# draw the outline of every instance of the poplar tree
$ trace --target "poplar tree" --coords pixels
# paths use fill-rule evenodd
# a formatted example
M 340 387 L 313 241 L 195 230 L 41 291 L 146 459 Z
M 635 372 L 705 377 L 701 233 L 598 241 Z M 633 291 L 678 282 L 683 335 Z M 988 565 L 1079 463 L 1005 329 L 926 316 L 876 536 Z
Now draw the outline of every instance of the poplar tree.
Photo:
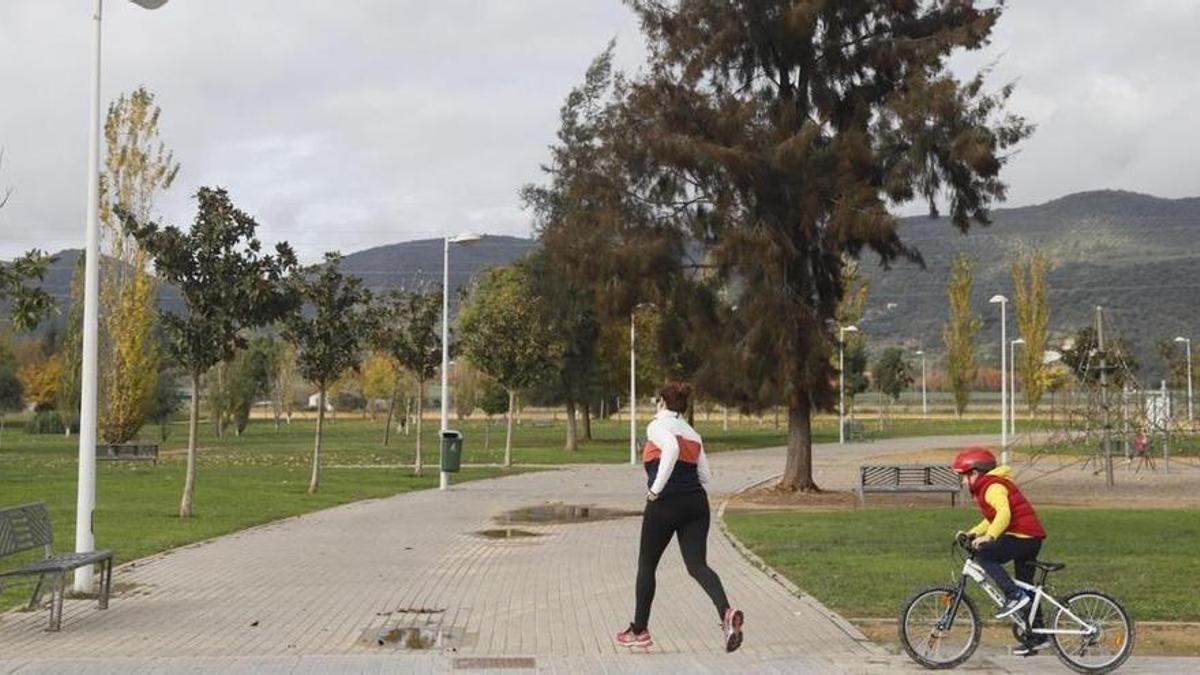
M 948 286 L 949 306 L 949 319 L 943 330 L 943 339 L 946 347 L 947 375 L 954 398 L 956 415 L 960 417 L 966 410 L 970 400 L 971 389 L 977 374 L 976 353 L 976 339 L 983 323 L 973 310 L 971 299 L 974 277 L 972 260 L 962 253 L 953 260 Z
M 160 358 L 154 333 L 157 316 L 158 290 L 156 280 L 148 271 L 150 256 L 125 227 L 118 211 L 130 214 L 137 223 L 147 222 L 151 219 L 157 195 L 171 187 L 181 167 L 159 136 L 160 107 L 154 103 L 154 95 L 141 86 L 128 95 L 122 94 L 109 108 L 104 127 L 106 153 L 99 186 L 100 226 L 102 239 L 101 320 L 102 333 L 100 434 L 107 443 L 122 443 L 134 437 L 147 417 L 157 385 Z
M 1014 310 L 1021 338 L 1025 339 L 1025 344 L 1015 357 L 1022 381 L 1024 397 L 1030 413 L 1035 414 L 1046 388 L 1046 367 L 1043 362 L 1049 336 L 1050 313 L 1047 278 L 1048 265 L 1045 256 L 1039 251 L 1034 251 L 1030 257 L 1027 267 L 1020 262 L 1013 263 L 1012 276 L 1014 288 Z

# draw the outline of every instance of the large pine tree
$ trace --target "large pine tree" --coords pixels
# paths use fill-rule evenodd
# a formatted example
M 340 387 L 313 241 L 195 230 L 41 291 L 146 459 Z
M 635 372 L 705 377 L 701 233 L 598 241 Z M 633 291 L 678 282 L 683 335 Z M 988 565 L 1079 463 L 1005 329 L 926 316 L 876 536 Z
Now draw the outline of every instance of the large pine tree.
M 870 250 L 886 265 L 900 258 L 920 262 L 919 252 L 903 243 L 890 207 L 916 199 L 948 204 L 952 224 L 963 233 L 974 223 L 986 223 L 988 206 L 1005 195 L 999 175 L 1007 151 L 1031 131 L 1024 121 L 1003 111 L 1012 88 L 986 93 L 982 75 L 962 82 L 949 73 L 946 60 L 954 51 L 984 46 L 1004 6 L 970 1 L 831 2 L 791 0 L 626 0 L 640 18 L 651 57 L 644 76 L 630 84 L 623 118 L 630 151 L 644 160 L 627 162 L 642 197 L 706 248 L 707 260 L 725 281 L 730 313 L 707 330 L 722 333 L 727 350 L 711 363 L 739 379 L 727 383 L 744 407 L 761 407 L 783 400 L 789 411 L 789 451 L 781 488 L 812 491 L 811 416 L 814 409 L 830 409 L 836 397 L 836 374 L 831 362 L 845 261 Z

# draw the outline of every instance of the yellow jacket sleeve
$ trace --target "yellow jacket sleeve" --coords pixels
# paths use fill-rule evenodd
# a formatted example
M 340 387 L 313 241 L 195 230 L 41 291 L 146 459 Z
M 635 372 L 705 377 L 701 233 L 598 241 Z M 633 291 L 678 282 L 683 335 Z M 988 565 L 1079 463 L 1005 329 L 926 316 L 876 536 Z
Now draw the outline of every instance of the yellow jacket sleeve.
M 994 483 L 988 487 L 984 496 L 987 503 L 995 509 L 996 515 L 986 528 L 986 534 L 994 539 L 998 539 L 1009 527 L 1011 520 L 1011 512 L 1009 504 L 1009 492 L 1003 484 Z
M 979 523 L 967 532 L 971 535 L 977 537 L 985 533 L 989 525 L 989 521 L 985 519 Z

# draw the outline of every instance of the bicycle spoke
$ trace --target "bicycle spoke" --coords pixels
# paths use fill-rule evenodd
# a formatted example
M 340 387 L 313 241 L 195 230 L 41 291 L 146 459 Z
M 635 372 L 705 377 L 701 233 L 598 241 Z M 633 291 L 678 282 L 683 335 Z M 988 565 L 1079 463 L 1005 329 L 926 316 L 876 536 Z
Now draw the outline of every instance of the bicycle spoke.
M 1126 652 L 1131 639 L 1130 628 L 1126 617 L 1115 603 L 1099 593 L 1084 593 L 1071 598 L 1064 604 L 1078 620 L 1061 610 L 1055 615 L 1054 628 L 1058 630 L 1079 630 L 1085 633 L 1078 635 L 1056 635 L 1055 639 L 1064 657 L 1073 663 L 1085 669 L 1098 669 L 1107 667 L 1117 661 Z

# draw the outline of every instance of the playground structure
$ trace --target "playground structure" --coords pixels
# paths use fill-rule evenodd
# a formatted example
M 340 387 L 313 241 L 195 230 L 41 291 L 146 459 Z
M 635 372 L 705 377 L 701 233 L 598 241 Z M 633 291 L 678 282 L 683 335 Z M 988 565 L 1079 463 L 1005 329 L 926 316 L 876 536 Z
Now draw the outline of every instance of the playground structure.
M 1104 334 L 1112 332 L 1101 308 L 1097 307 L 1097 346 L 1086 353 L 1075 370 L 1072 386 L 1064 393 L 1066 404 L 1058 409 L 1053 431 L 1044 443 L 1035 444 L 1027 434 L 1032 464 L 1047 455 L 1079 454 L 1078 467 L 1098 475 L 1103 473 L 1108 487 L 1115 485 L 1118 464 L 1138 475 L 1143 471 L 1198 469 L 1196 459 L 1200 452 L 1200 440 L 1195 423 L 1188 420 L 1187 400 L 1179 401 L 1164 379 L 1155 386 L 1144 385 L 1121 349 L 1104 349 Z M 1068 342 L 1063 349 L 1068 350 L 1075 346 Z

